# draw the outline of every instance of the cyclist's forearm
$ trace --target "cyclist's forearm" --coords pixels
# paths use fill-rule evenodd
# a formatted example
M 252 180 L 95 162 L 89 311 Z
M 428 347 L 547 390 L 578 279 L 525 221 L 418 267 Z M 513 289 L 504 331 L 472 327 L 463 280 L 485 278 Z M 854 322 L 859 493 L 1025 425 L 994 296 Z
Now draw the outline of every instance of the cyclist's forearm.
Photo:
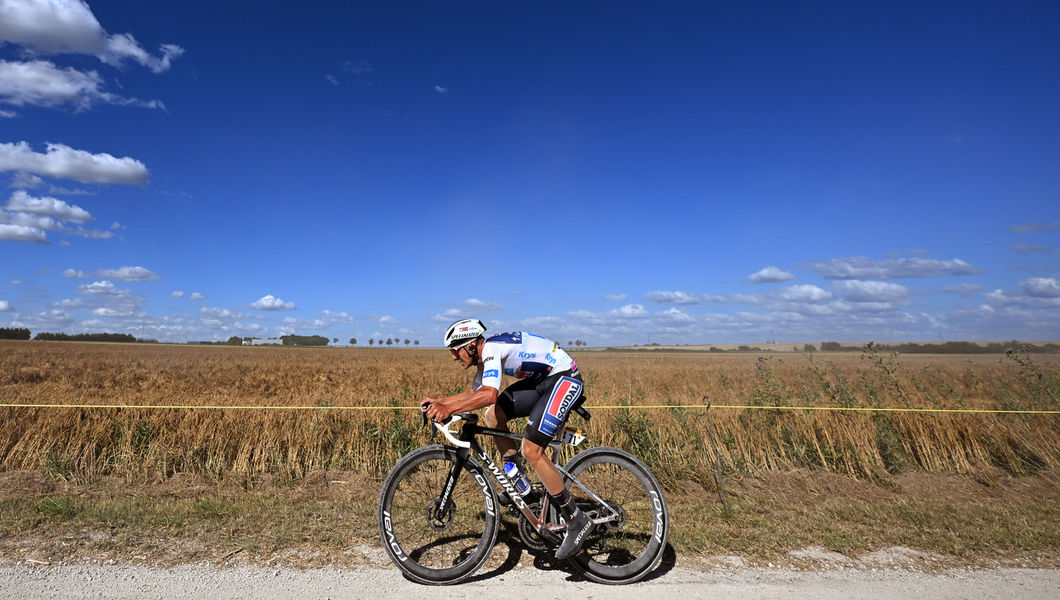
M 488 406 L 496 402 L 497 390 L 489 387 L 483 387 L 478 390 L 467 392 L 446 398 L 444 401 L 445 406 L 453 413 L 465 412 Z

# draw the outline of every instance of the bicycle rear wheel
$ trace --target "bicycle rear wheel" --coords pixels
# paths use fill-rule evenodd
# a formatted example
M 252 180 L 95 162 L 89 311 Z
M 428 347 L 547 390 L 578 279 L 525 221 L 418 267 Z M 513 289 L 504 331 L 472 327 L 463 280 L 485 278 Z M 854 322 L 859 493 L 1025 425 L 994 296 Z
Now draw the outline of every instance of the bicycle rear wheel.
M 420 448 L 403 457 L 394 467 L 384 482 L 379 501 L 379 528 L 385 550 L 395 564 L 412 580 L 428 584 L 453 584 L 469 577 L 486 561 L 495 543 L 498 531 L 498 516 L 493 488 L 477 463 L 468 458 L 445 506 L 441 506 L 441 498 L 449 473 L 458 459 L 457 450 L 447 446 L 435 445 Z
M 590 580 L 607 584 L 623 584 L 638 581 L 659 564 L 666 545 L 669 527 L 669 515 L 661 486 L 648 468 L 631 454 L 616 448 L 598 447 L 577 454 L 567 463 L 566 470 L 620 514 L 617 520 L 596 526 L 580 553 L 570 562 Z M 595 519 L 612 513 L 607 507 L 601 505 L 576 484 L 571 483 L 570 492 L 580 508 Z

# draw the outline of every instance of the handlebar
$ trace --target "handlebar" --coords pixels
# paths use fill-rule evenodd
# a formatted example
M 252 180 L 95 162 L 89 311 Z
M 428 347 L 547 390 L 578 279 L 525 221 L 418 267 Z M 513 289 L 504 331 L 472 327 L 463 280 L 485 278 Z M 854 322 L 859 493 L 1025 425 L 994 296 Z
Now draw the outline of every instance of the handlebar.
M 423 426 L 427 426 L 428 422 L 433 425 L 429 442 L 433 443 L 435 436 L 439 431 L 451 443 L 457 447 L 466 448 L 470 448 L 470 442 L 462 441 L 457 438 L 452 430 L 452 426 L 461 421 L 465 421 L 471 423 L 477 422 L 477 416 L 473 413 L 461 413 L 455 414 L 441 421 L 431 421 L 424 412 L 422 421 Z

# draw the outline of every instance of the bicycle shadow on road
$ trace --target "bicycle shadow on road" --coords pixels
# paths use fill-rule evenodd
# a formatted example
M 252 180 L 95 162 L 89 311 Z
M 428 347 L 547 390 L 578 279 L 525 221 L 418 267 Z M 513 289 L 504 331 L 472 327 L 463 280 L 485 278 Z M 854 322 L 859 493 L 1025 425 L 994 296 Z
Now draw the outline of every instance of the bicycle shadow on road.
M 651 581 L 659 578 L 670 572 L 676 565 L 676 552 L 671 544 L 667 542 L 660 560 L 659 564 L 636 583 L 641 583 Z M 569 573 L 566 581 L 575 582 L 593 582 L 582 574 L 563 563 L 552 568 L 559 568 Z M 557 562 L 552 556 L 547 556 L 543 558 L 549 559 L 554 566 Z M 537 565 L 536 559 L 534 564 Z
M 567 581 L 576 582 L 591 582 L 587 578 L 571 567 L 567 561 L 558 561 L 551 550 L 537 551 L 526 548 L 519 535 L 517 524 L 503 518 L 494 551 L 503 548 L 507 548 L 507 555 L 501 563 L 481 571 L 466 580 L 468 582 L 484 581 L 500 576 L 513 570 L 520 562 L 524 553 L 533 557 L 533 567 L 542 570 L 558 570 L 568 573 Z M 649 581 L 659 578 L 671 571 L 676 565 L 676 553 L 672 545 L 668 542 L 664 550 L 659 565 L 639 581 Z M 496 562 L 492 560 L 488 564 Z
M 507 548 L 507 556 L 501 564 L 489 568 L 485 568 L 466 580 L 468 582 L 484 581 L 508 573 L 518 565 L 525 549 L 519 536 L 516 524 L 512 523 L 507 519 L 501 519 L 496 543 L 494 547 L 495 552 L 500 548 Z M 538 560 L 535 559 L 535 567 Z

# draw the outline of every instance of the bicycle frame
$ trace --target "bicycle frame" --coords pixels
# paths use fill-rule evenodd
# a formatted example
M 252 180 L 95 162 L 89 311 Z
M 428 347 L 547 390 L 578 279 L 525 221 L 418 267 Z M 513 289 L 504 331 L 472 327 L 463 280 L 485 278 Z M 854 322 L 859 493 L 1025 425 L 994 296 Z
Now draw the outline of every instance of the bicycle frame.
M 523 434 L 477 425 L 477 415 L 468 413 L 454 414 L 446 423 L 433 422 L 434 427 L 446 437 L 449 442 L 458 448 L 458 462 L 453 465 L 447 477 L 436 511 L 441 510 L 447 506 L 460 473 L 472 452 L 481 460 L 515 505 L 536 531 L 560 532 L 566 528 L 566 524 L 551 524 L 547 523 L 548 502 L 544 501 L 539 515 L 535 515 L 518 492 L 513 482 L 475 438 L 479 435 L 504 438 L 520 441 L 524 438 Z M 565 479 L 577 485 L 602 506 L 606 507 L 610 514 L 592 519 L 595 525 L 620 519 L 619 513 L 596 494 L 581 483 L 557 462 L 558 454 L 557 450 L 564 442 L 576 447 L 586 438 L 578 431 L 565 428 L 562 439 L 551 442 L 549 446 L 553 450 L 552 461 Z M 451 431 L 451 427 L 461 420 L 465 423 L 456 437 Z

